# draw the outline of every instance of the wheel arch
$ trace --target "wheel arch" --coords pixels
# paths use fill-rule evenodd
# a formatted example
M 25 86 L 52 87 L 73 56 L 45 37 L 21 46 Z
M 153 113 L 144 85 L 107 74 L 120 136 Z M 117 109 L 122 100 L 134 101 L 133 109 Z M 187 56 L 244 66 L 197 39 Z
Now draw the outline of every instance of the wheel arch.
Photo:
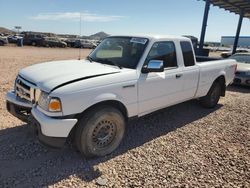
M 100 108 L 102 106 L 108 106 L 113 107 L 119 110 L 123 115 L 126 122 L 128 119 L 128 111 L 125 105 L 121 102 L 117 100 L 106 100 L 104 101 L 98 102 L 90 106 L 82 112 L 78 114 L 75 116 L 78 120 L 84 116 L 86 114 L 91 111 L 95 108 Z M 69 134 L 69 138 L 74 139 L 74 137 L 78 124 L 76 124 L 71 130 Z
M 80 114 L 81 116 L 93 109 L 100 106 L 110 106 L 115 108 L 119 110 L 120 110 L 120 112 L 125 116 L 123 117 L 128 118 L 128 112 L 126 107 L 121 101 L 115 100 L 107 100 L 99 102 L 98 102 L 94 104 L 93 104 L 86 109 L 81 113 Z

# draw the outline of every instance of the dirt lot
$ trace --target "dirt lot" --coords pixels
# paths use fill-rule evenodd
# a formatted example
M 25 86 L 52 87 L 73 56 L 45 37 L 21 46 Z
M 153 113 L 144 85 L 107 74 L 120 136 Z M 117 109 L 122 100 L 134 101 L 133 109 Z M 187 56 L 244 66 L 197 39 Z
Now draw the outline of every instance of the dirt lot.
M 250 88 L 229 87 L 226 97 L 221 99 L 216 109 L 209 110 L 201 107 L 195 100 L 171 107 L 157 113 L 129 123 L 124 140 L 120 148 L 112 154 L 107 157 L 89 160 L 80 157 L 79 153 L 70 144 L 59 150 L 50 149 L 41 145 L 31 132 L 29 126 L 16 119 L 7 112 L 5 106 L 5 93 L 13 87 L 14 80 L 20 68 L 40 62 L 59 59 L 76 59 L 78 55 L 78 49 L 52 49 L 29 47 L 18 48 L 14 47 L 0 47 L 0 152 L 0 187 L 45 187 L 49 186 L 56 187 L 94 187 L 98 184 L 104 184 L 109 187 L 250 187 Z M 85 50 L 81 54 L 85 56 L 90 52 Z

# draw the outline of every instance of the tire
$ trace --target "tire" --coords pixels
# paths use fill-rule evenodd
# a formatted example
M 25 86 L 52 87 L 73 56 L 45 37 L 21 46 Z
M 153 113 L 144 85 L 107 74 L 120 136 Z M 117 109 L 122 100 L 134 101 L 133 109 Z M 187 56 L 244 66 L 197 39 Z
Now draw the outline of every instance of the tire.
M 207 95 L 206 96 L 201 98 L 200 101 L 201 105 L 206 108 L 213 108 L 217 105 L 221 95 L 222 91 L 221 84 L 218 82 L 214 82 L 209 91 Z
M 0 46 L 4 46 L 4 42 L 2 41 L 0 41 Z
M 33 41 L 31 44 L 32 46 L 36 46 L 37 45 L 36 42 Z
M 77 148 L 81 153 L 83 155 L 88 158 L 93 157 L 98 157 L 107 155 L 114 151 L 120 144 L 124 135 L 125 129 L 125 119 L 121 112 L 115 108 L 108 106 L 100 106 L 90 111 L 82 117 L 78 123 L 76 130 L 75 137 L 75 141 Z

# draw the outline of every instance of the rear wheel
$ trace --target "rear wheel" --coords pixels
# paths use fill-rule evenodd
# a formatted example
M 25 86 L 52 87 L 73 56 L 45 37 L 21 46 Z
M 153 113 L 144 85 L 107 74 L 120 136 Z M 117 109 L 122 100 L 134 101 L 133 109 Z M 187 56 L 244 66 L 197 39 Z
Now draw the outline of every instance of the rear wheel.
M 207 95 L 206 96 L 201 98 L 200 101 L 201 105 L 204 107 L 209 108 L 213 108 L 217 105 L 221 95 L 222 91 L 221 84 L 218 82 L 214 82 Z
M 106 106 L 102 106 L 90 111 L 82 117 L 78 124 L 76 129 L 75 140 L 77 148 L 83 155 L 87 157 L 102 156 L 109 154 L 115 150 L 119 145 L 123 137 L 125 129 L 125 121 L 124 117 L 120 111 L 112 107 Z
M 4 42 L 2 41 L 0 41 L 0 46 L 4 46 Z

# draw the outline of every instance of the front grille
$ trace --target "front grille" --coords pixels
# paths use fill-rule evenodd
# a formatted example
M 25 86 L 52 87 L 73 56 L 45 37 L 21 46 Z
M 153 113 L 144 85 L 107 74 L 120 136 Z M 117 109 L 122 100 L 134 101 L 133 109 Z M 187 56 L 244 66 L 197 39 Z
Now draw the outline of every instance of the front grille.
M 240 75 L 242 73 L 238 71 L 237 72 L 236 70 L 235 75 Z
M 26 81 L 19 77 L 17 77 L 15 85 L 15 91 L 17 96 L 28 101 L 32 102 L 32 101 L 34 98 L 34 92 L 35 90 L 33 86 L 32 88 L 32 84 Z
M 250 72 L 244 71 L 236 71 L 235 75 L 242 76 L 250 76 Z
M 235 78 L 234 81 L 234 83 L 239 84 L 241 84 L 241 80 L 237 78 Z
M 244 76 L 247 74 L 246 72 L 242 71 L 236 71 L 235 75 Z

